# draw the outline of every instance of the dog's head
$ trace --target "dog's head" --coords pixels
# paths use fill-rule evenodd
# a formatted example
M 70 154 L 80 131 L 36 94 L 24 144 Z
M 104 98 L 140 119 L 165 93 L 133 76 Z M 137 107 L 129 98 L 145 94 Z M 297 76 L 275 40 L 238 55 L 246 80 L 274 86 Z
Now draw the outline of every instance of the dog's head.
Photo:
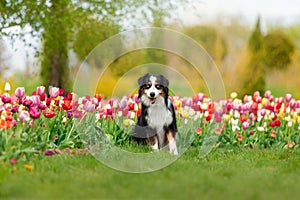
M 168 90 L 169 82 L 163 75 L 157 74 L 150 74 L 148 73 L 138 79 L 138 83 L 139 87 L 140 87 L 138 96 L 144 104 L 148 106 L 162 102 L 166 101 L 166 100 L 168 96 Z

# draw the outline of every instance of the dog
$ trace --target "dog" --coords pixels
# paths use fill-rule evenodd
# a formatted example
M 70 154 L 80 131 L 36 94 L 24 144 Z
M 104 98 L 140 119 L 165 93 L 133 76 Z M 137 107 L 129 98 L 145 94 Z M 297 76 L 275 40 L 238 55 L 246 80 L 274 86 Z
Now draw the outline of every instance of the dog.
M 141 113 L 138 119 L 137 124 L 134 129 L 135 135 L 136 138 L 145 140 L 152 148 L 152 149 L 157 151 L 162 148 L 168 145 L 169 147 L 169 151 L 175 155 L 178 155 L 176 140 L 177 128 L 175 112 L 173 105 L 169 96 L 169 82 L 163 75 L 157 74 L 150 74 L 148 73 L 138 79 L 139 90 L 138 93 L 138 97 L 141 103 Z

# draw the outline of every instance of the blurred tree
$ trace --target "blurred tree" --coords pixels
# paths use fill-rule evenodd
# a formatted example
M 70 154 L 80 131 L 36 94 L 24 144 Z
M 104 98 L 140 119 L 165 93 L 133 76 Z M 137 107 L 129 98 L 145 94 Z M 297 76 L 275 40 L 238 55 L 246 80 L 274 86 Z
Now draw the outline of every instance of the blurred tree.
M 7 52 L 6 49 L 4 41 L 1 39 L 1 35 L 0 37 L 0 78 L 2 78 L 5 74 L 5 73 L 8 69 L 7 61 L 9 56 L 6 52 Z
M 15 1 L 5 0 L 0 2 L 0 34 L 10 35 L 8 36 L 23 38 L 23 34 L 16 34 L 7 30 L 7 28 L 15 27 L 28 28 L 31 35 L 41 37 L 43 42 L 42 57 L 42 67 L 41 72 L 44 82 L 43 84 L 69 88 L 68 65 L 68 50 L 73 47 L 74 39 L 79 27 L 81 27 L 92 19 L 99 20 L 99 22 L 114 22 L 120 26 L 122 22 L 128 23 L 129 19 L 137 18 L 139 14 L 144 16 L 143 20 L 151 22 L 151 13 L 157 10 L 162 10 L 165 14 L 188 1 L 181 1 L 177 0 L 173 1 L 161 1 L 157 0 L 153 1 L 142 0 L 138 1 L 132 0 L 116 0 L 104 1 L 92 0 L 88 1 L 76 0 L 43 0 L 39 1 L 31 0 L 23 1 L 19 0 Z M 78 51 L 82 59 L 87 51 L 84 47 L 85 51 Z
M 242 90 L 242 95 L 248 94 L 252 94 L 253 92 L 258 91 L 262 93 L 265 89 L 265 83 L 266 85 L 265 76 L 265 70 L 263 60 L 263 36 L 261 32 L 260 21 L 260 17 L 258 17 L 255 28 L 250 36 L 248 42 L 249 60 L 247 64 L 247 74 L 244 78 L 244 84 Z
M 286 69 L 287 67 L 291 62 L 291 57 L 294 52 L 295 48 L 294 44 L 292 42 L 288 36 L 284 33 L 280 31 L 273 31 L 269 33 L 264 37 L 264 62 L 266 66 L 270 69 Z
M 154 63 L 167 64 L 167 52 L 162 50 L 154 49 L 146 49 L 146 62 L 149 63 Z M 165 25 L 164 19 L 164 15 L 163 11 L 158 10 L 154 12 L 153 13 L 153 20 L 152 27 L 164 27 Z M 160 34 L 162 34 L 163 33 L 152 32 L 151 35 L 149 42 L 149 46 L 152 46 L 156 44 L 161 44 L 165 42 L 165 36 Z
M 184 32 L 202 45 L 203 45 L 203 48 L 207 51 L 217 64 L 219 64 L 225 57 L 227 53 L 227 45 L 226 41 L 220 32 L 215 28 L 211 26 L 192 26 L 194 27 L 189 27 L 184 30 Z

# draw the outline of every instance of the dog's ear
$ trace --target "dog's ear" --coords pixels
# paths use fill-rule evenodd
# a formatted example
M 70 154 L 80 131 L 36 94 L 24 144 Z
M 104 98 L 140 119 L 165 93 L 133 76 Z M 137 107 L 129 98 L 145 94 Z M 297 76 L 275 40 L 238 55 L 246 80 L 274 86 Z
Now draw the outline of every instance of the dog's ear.
M 161 84 L 165 87 L 169 87 L 169 82 L 167 78 L 166 78 L 162 75 L 158 75 L 160 80 L 161 80 Z
M 138 79 L 138 85 L 141 86 L 146 84 L 149 78 L 150 74 L 148 73 L 144 75 Z
M 143 88 L 141 86 L 138 91 L 138 98 L 140 99 L 142 96 L 142 92 Z
M 169 91 L 168 87 L 163 87 L 163 90 L 165 94 L 165 100 L 164 98 L 165 101 L 165 105 L 168 105 L 169 93 L 168 95 Z

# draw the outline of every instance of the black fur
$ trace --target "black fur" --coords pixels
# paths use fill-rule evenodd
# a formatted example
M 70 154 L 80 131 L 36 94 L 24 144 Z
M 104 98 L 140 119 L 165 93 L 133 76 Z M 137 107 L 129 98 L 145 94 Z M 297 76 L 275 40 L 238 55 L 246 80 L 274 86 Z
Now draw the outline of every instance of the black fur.
M 164 97 L 164 101 L 165 105 L 172 114 L 173 122 L 169 125 L 164 127 L 164 129 L 165 133 L 169 131 L 171 131 L 174 138 L 175 138 L 177 132 L 177 128 L 175 112 L 174 107 L 170 99 L 169 98 L 169 92 L 168 85 L 169 87 L 169 82 L 165 77 L 161 75 L 146 74 L 137 80 L 140 87 L 139 90 L 138 95 L 139 99 L 142 97 L 145 86 L 149 82 L 149 78 L 153 75 L 157 78 L 157 82 L 163 86 Z M 141 113 L 138 119 L 136 127 L 134 129 L 134 133 L 133 138 L 138 142 L 144 142 L 146 138 L 150 138 L 156 135 L 156 130 L 155 130 L 148 126 L 147 120 L 146 117 L 148 114 L 148 106 L 143 103 L 142 102 L 141 109 Z M 166 136 L 165 139 L 167 138 Z

